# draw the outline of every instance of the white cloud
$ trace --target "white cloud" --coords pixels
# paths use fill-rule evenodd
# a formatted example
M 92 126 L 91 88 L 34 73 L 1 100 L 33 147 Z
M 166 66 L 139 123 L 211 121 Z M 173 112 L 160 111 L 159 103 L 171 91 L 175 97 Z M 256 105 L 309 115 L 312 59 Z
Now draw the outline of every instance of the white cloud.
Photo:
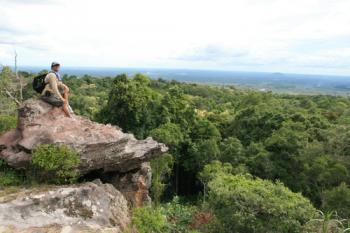
M 11 53 L 15 47 L 20 56 L 20 65 L 47 65 L 52 60 L 59 60 L 62 64 L 84 66 L 111 66 L 201 68 L 265 71 L 350 74 L 350 63 L 348 51 L 350 47 L 350 16 L 347 11 L 350 7 L 350 0 L 263 0 L 179 0 L 175 1 L 165 0 L 130 0 L 126 1 L 118 0 L 53 0 L 49 1 L 37 0 L 0 0 L 0 50 L 0 63 L 11 63 L 12 59 L 2 55 Z
M 203 47 L 198 47 L 194 48 L 186 54 L 175 57 L 175 59 L 193 61 L 218 61 L 225 62 L 232 59 L 244 57 L 248 55 L 248 51 L 247 51 L 240 49 L 234 49 L 222 47 L 215 45 L 207 45 Z
M 55 3 L 59 0 L 0 0 L 0 3 L 3 4 L 50 4 Z

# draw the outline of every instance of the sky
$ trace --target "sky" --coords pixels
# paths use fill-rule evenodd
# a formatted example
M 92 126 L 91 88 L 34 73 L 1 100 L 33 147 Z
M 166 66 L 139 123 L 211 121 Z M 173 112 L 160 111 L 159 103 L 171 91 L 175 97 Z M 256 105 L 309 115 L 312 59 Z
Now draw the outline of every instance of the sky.
M 15 51 L 18 53 L 18 66 L 48 66 L 53 61 L 58 61 L 64 66 L 123 67 L 204 69 L 277 72 L 350 75 L 350 0 L 170 0 L 17 0 L 0 0 L 0 64 L 13 65 Z

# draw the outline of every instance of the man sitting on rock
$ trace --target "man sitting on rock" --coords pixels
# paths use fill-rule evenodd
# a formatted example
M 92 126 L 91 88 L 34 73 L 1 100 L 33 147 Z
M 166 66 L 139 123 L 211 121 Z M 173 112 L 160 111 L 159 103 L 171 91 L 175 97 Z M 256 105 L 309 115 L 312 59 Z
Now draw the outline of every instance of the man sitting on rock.
M 68 101 L 69 88 L 64 84 L 63 84 L 61 76 L 59 73 L 60 68 L 60 64 L 57 62 L 52 62 L 51 67 L 51 71 L 46 75 L 45 80 L 46 85 L 42 93 L 43 98 L 45 98 L 45 101 L 48 102 L 53 105 L 57 106 L 61 106 L 63 107 L 63 111 L 67 117 L 70 117 L 70 112 L 71 110 Z

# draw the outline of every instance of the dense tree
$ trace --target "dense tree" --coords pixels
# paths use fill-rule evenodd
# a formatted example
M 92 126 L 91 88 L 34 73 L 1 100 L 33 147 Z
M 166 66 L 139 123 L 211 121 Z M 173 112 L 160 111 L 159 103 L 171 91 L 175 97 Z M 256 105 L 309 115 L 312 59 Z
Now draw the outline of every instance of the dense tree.
M 247 158 L 244 153 L 244 148 L 239 139 L 238 139 L 234 137 L 230 137 L 225 139 L 221 142 L 220 149 L 220 160 L 224 162 L 228 162 L 235 165 L 245 163 L 246 158 Z
M 135 79 L 131 80 L 125 75 L 119 75 L 114 80 L 112 89 L 111 89 L 107 104 L 101 111 L 99 118 L 102 122 L 106 122 L 118 125 L 127 131 L 133 132 L 137 137 L 141 138 L 148 134 L 150 129 L 154 126 L 154 118 L 151 111 L 157 106 L 157 94 L 148 87 L 149 82 L 147 77 L 136 76 Z
M 170 149 L 174 149 L 175 147 L 180 145 L 184 140 L 184 136 L 182 132 L 180 127 L 176 124 L 172 123 L 166 123 L 162 125 L 161 125 L 157 128 L 153 129 L 150 133 L 153 138 L 168 145 L 168 146 L 173 147 Z
M 252 107 L 248 104 L 246 108 L 240 110 L 237 114 L 235 118 L 227 129 L 226 135 L 235 135 L 244 145 L 248 145 L 252 142 L 256 142 L 261 141 L 271 136 L 272 132 L 280 128 L 282 123 L 284 119 L 282 115 L 278 113 L 273 112 L 271 108 Z
M 219 174 L 213 180 L 209 182 L 209 205 L 213 210 L 218 220 L 218 227 L 215 232 L 226 233 L 236 232 L 240 233 L 268 232 L 272 233 L 289 232 L 301 232 L 303 227 L 314 215 L 316 211 L 309 201 L 299 194 L 291 192 L 288 188 L 284 187 L 282 183 L 273 183 L 269 181 L 259 179 L 255 179 L 241 175 Z
M 165 189 L 166 183 L 163 181 L 166 180 L 166 176 L 171 172 L 173 164 L 173 158 L 170 154 L 166 154 L 161 157 L 153 160 L 152 162 L 151 160 L 152 176 L 152 183 L 151 190 L 153 198 L 153 200 L 156 206 L 160 204 L 161 197 Z

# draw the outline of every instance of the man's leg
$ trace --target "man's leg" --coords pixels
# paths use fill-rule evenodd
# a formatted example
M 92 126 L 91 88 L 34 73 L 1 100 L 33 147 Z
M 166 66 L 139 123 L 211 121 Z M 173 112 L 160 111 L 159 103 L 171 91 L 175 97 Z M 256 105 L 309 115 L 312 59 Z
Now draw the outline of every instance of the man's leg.
M 64 91 L 64 95 L 63 98 L 66 99 L 67 103 L 67 107 L 69 112 L 72 113 L 73 113 L 73 111 L 71 107 L 70 108 L 69 99 L 69 90 L 68 86 L 67 86 L 63 84 L 65 92 Z
M 66 84 L 61 84 L 63 88 L 64 92 L 63 97 L 66 101 L 68 105 L 69 103 L 68 99 L 69 97 L 69 90 L 68 86 L 64 85 Z
M 62 96 L 65 100 L 63 106 L 63 110 L 66 116 L 69 117 L 71 116 L 69 110 L 69 104 L 68 100 L 69 96 L 69 88 L 65 85 L 61 83 L 59 87 L 63 89 L 63 94 Z

